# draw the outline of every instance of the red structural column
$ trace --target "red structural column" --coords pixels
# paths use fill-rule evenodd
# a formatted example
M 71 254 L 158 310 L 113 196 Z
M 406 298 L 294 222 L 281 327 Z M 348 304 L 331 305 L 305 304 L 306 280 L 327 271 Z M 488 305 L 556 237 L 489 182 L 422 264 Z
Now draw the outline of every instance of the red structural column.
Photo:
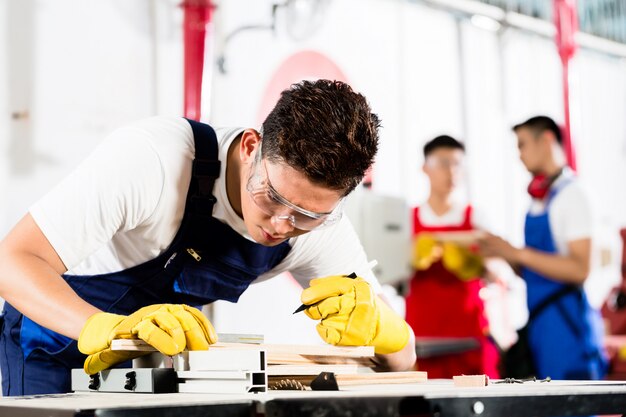
M 562 65 L 563 94 L 564 102 L 564 115 L 563 138 L 564 147 L 568 164 L 575 170 L 576 164 L 575 150 L 571 135 L 570 112 L 569 87 L 569 62 L 574 55 L 577 47 L 574 36 L 578 29 L 578 25 L 576 4 L 576 0 L 554 0 L 554 22 L 556 29 L 556 42 Z
M 212 13 L 214 7 L 210 0 L 184 0 L 181 5 L 184 11 L 184 117 L 194 120 L 200 120 L 201 114 L 201 102 L 202 88 L 203 68 L 205 52 L 205 43 L 208 25 L 211 21 Z

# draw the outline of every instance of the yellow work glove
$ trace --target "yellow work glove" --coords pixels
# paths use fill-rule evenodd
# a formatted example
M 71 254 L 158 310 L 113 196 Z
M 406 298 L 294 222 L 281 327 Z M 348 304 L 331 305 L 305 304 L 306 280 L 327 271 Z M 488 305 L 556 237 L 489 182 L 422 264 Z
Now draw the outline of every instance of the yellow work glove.
M 468 248 L 452 243 L 447 242 L 443 244 L 443 249 L 442 262 L 445 268 L 462 280 L 467 281 L 481 276 L 484 269 L 484 265 L 482 257 Z
M 315 320 L 321 320 L 316 329 L 324 341 L 332 345 L 355 346 L 375 346 L 375 353 L 384 354 L 392 353 L 402 350 L 409 341 L 409 331 L 407 323 L 398 315 L 382 300 L 374 294 L 368 282 L 359 277 L 353 279 L 345 276 L 332 276 L 310 280 L 310 287 L 302 291 L 301 300 L 304 304 L 311 306 L 304 311 L 309 317 Z
M 417 270 L 427 270 L 435 262 L 440 259 L 442 252 L 440 244 L 435 240 L 433 236 L 427 233 L 419 233 L 414 241 L 413 249 L 412 264 L 413 268 Z
M 180 304 L 155 304 L 140 309 L 128 316 L 106 313 L 97 313 L 90 317 L 85 324 L 78 339 L 78 349 L 84 354 L 89 355 L 84 363 L 84 369 L 87 374 L 92 374 L 108 368 L 115 364 L 141 356 L 146 352 L 111 351 L 111 341 L 115 339 L 141 339 L 148 343 L 164 354 L 172 356 L 179 353 L 185 349 L 192 350 L 207 350 L 210 344 L 217 342 L 217 336 L 213 327 L 207 318 L 196 308 Z

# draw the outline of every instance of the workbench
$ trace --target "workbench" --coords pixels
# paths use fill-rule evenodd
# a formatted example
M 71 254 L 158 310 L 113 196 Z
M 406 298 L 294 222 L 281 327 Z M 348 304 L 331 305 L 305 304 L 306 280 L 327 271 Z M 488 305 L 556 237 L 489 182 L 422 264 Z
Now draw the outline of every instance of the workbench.
M 383 385 L 359 387 L 344 391 L 271 391 L 264 393 L 234 394 L 137 394 L 77 393 L 22 397 L 0 397 L 0 415 L 15 417 L 96 417 L 172 417 L 176 416 L 195 417 L 205 416 L 248 417 L 259 415 L 270 417 L 297 416 L 426 416 L 447 417 L 476 416 L 487 417 L 570 416 L 583 415 L 624 414 L 626 410 L 626 381 L 561 381 L 494 384 L 484 387 L 460 388 L 454 386 L 451 380 L 430 380 L 423 383 L 407 385 Z

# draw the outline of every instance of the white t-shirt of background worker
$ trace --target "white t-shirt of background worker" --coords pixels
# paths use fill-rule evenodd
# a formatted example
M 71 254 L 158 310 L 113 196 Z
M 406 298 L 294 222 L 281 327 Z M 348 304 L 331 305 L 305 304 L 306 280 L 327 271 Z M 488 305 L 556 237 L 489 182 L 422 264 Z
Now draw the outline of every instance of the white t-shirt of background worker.
M 429 227 L 440 227 L 459 226 L 463 224 L 465 220 L 467 205 L 459 202 L 452 203 L 451 208 L 445 213 L 441 215 L 436 214 L 428 203 L 427 201 L 419 206 L 419 219 L 422 224 Z M 484 212 L 483 211 L 472 206 L 470 223 L 474 229 L 489 231 L 490 229 Z
M 168 248 L 181 225 L 195 151 L 193 135 L 190 124 L 183 118 L 159 116 L 142 120 L 117 130 L 107 136 L 92 154 L 78 166 L 76 170 L 30 208 L 30 213 L 67 268 L 69 274 L 96 275 L 124 270 L 155 258 Z M 367 265 L 366 254 L 348 218 L 344 216 L 336 225 L 290 239 L 289 243 L 292 248 L 285 259 L 272 270 L 259 277 L 258 282 L 270 278 L 288 270 L 304 288 L 312 278 L 355 272 L 372 284 L 374 291 L 379 294 L 382 288 Z M 221 170 L 213 191 L 217 201 L 212 215 L 251 241 L 243 221 L 233 210 L 227 197 L 225 180 L 227 151 L 232 142 L 244 128 L 217 129 Z
M 572 170 L 566 167 L 552 185 L 550 189 L 560 188 L 548 206 L 548 215 L 552 237 L 559 255 L 565 256 L 569 254 L 568 242 L 592 237 L 592 215 L 589 201 L 585 193 Z M 545 212 L 546 204 L 544 200 L 533 199 L 530 206 L 529 213 L 535 215 Z

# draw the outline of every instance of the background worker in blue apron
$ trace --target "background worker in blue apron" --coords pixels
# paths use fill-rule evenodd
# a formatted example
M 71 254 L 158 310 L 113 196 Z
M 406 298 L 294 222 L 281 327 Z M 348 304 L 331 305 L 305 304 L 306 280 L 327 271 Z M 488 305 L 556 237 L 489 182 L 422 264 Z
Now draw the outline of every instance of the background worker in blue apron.
M 204 350 L 217 340 L 214 328 L 196 307 L 221 299 L 235 302 L 252 281 L 288 271 L 306 287 L 301 300 L 314 305 L 305 312 L 317 321 L 318 331 L 324 340 L 335 345 L 374 345 L 379 368 L 393 370 L 409 369 L 415 361 L 413 336 L 405 322 L 376 295 L 383 291 L 368 267 L 366 256 L 349 221 L 342 214 L 342 200 L 355 188 L 374 159 L 377 150 L 379 121 L 364 97 L 340 81 L 301 82 L 284 91 L 260 130 L 238 128 L 214 130 L 208 125 L 175 117 L 153 117 L 112 132 L 71 175 L 36 203 L 0 244 L 0 296 L 7 301 L 3 314 L 0 361 L 4 396 L 70 391 L 70 369 L 84 367 L 87 374 L 125 363 L 134 356 L 110 350 L 111 339 L 139 337 L 169 356 L 185 349 Z M 361 277 L 352 280 L 342 275 L 359 270 Z
M 534 177 L 528 190 L 533 200 L 525 221 L 525 247 L 519 250 L 500 238 L 490 235 L 481 242 L 481 248 L 485 255 L 501 256 L 520 270 L 527 285 L 527 302 L 529 312 L 553 296 L 551 301 L 529 324 L 528 335 L 537 377 L 557 379 L 601 379 L 605 376 L 606 362 L 602 341 L 603 329 L 599 312 L 590 306 L 582 286 L 589 274 L 591 246 L 591 215 L 588 201 L 573 172 L 566 166 L 562 146 L 561 131 L 553 120 L 544 116 L 537 116 L 513 127 L 517 137 L 521 161 Z

